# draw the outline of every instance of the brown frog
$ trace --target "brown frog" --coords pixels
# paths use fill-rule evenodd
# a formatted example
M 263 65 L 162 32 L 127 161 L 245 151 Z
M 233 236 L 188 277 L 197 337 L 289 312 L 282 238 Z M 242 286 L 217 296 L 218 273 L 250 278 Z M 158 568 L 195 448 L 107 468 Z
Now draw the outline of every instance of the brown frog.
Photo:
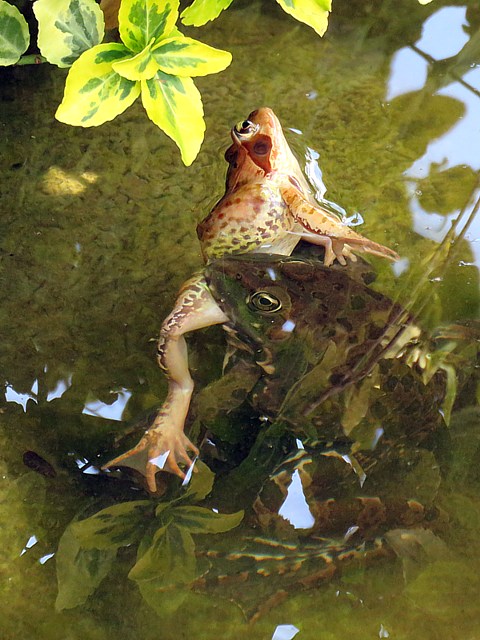
M 398 255 L 392 250 L 368 239 L 354 231 L 314 199 L 298 163 L 287 143 L 280 122 L 271 109 L 265 107 L 253 111 L 246 120 L 236 125 L 231 132 L 233 143 L 226 152 L 225 157 L 229 164 L 225 194 L 205 219 L 198 225 L 197 230 L 204 258 L 208 262 L 225 254 L 253 252 L 273 253 L 289 255 L 301 239 L 323 246 L 325 250 L 324 265 L 329 266 L 336 259 L 345 265 L 345 257 L 353 257 L 352 250 L 373 254 L 392 260 L 398 259 Z

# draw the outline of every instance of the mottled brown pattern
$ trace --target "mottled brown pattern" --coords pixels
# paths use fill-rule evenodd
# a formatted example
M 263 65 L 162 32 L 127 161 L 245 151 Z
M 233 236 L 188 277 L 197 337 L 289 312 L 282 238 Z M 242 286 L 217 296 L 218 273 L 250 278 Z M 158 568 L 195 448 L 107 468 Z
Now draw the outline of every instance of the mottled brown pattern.
M 284 136 L 280 123 L 273 112 L 266 107 L 252 111 L 247 120 L 232 129 L 233 143 L 224 155 L 229 165 L 227 172 L 225 194 L 206 218 L 199 223 L 197 230 L 204 258 L 207 263 L 228 253 L 265 252 L 289 255 L 302 237 L 307 241 L 325 246 L 325 265 L 330 265 L 336 258 L 343 263 L 351 254 L 349 243 L 357 250 L 393 259 L 398 257 L 396 253 L 357 234 L 328 211 L 322 208 L 311 195 L 308 184 L 297 161 L 293 155 Z

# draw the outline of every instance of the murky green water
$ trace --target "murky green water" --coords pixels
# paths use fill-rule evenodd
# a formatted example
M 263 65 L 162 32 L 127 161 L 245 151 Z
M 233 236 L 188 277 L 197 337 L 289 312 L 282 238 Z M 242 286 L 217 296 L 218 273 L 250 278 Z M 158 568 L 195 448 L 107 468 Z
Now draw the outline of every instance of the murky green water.
M 114 454 L 114 432 L 163 399 L 166 385 L 155 361 L 153 340 L 181 282 L 202 264 L 194 227 L 222 193 L 229 128 L 260 104 L 272 107 L 288 130 L 290 144 L 305 161 L 321 195 L 366 219 L 361 233 L 398 250 L 403 260 L 394 267 L 377 261 L 379 289 L 405 302 L 420 282 L 426 304 L 421 314 L 427 327 L 479 317 L 480 218 L 468 219 L 479 196 L 480 153 L 480 13 L 477 2 L 434 2 L 423 8 L 414 0 L 364 3 L 336 0 L 329 30 L 324 39 L 286 17 L 269 2 L 235 4 L 216 23 L 197 32 L 199 39 L 233 52 L 234 62 L 224 74 L 197 80 L 204 99 L 208 134 L 195 165 L 185 169 L 173 144 L 150 124 L 139 104 L 100 129 L 70 129 L 52 119 L 62 93 L 64 72 L 47 68 L 20 68 L 2 78 L 1 97 L 1 334 L 0 372 L 6 388 L 0 416 L 2 492 L 0 634 L 2 638 L 93 639 L 120 633 L 127 638 L 270 638 L 278 624 L 295 624 L 300 639 L 389 638 L 480 638 L 479 571 L 480 484 L 475 462 L 479 446 L 480 420 L 472 384 L 462 396 L 452 418 L 450 451 L 435 504 L 449 522 L 440 533 L 447 549 L 424 563 L 398 559 L 355 568 L 322 587 L 295 593 L 249 628 L 236 605 L 213 594 L 191 594 L 176 613 L 154 613 L 127 574 L 134 561 L 134 551 L 123 550 L 99 588 L 83 605 L 57 613 L 55 556 L 60 538 L 74 516 L 95 512 L 112 504 L 147 497 L 133 482 L 88 472 Z M 216 333 L 210 342 L 205 334 L 192 339 L 192 363 L 199 377 L 209 380 L 205 348 L 217 364 L 223 338 Z M 28 469 L 21 458 L 31 450 L 50 462 L 57 474 L 52 478 Z M 440 244 L 455 219 L 460 218 L 449 253 Z M 423 259 L 430 257 L 436 268 L 426 274 Z M 247 581 L 245 589 L 262 589 Z M 464 237 L 458 235 L 469 219 Z

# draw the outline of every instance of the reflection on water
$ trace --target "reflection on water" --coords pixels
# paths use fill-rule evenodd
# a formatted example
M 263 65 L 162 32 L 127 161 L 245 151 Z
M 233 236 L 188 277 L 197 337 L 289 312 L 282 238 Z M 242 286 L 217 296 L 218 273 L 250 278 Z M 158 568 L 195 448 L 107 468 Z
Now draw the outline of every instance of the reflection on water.
M 110 404 L 107 404 L 98 400 L 93 400 L 86 403 L 82 413 L 86 415 L 94 416 L 111 420 L 120 421 L 122 420 L 124 410 L 128 402 L 132 395 L 132 393 L 126 389 L 122 389 L 121 391 L 113 392 L 118 398 Z
M 415 3 L 375 2 L 367 12 L 362 3 L 335 2 L 330 31 L 323 41 L 263 3 L 234 8 L 204 30 L 207 43 L 234 51 L 234 65 L 221 76 L 199 80 L 205 100 L 208 137 L 193 168 L 184 169 L 172 144 L 147 123 L 140 109 L 133 108 L 113 123 L 91 130 L 70 129 L 52 120 L 61 96 L 63 71 L 20 68 L 2 82 L 1 118 L 4 135 L 1 152 L 4 227 L 0 244 L 2 267 L 2 350 L 0 364 L 6 396 L 1 410 L 2 538 L 0 564 L 4 580 L 0 622 L 5 637 L 66 638 L 103 638 L 117 633 L 134 638 L 192 638 L 289 638 L 472 637 L 478 632 L 479 480 L 476 457 L 480 449 L 476 380 L 467 379 L 453 409 L 451 427 L 424 450 L 382 460 L 372 470 L 340 449 L 336 458 L 328 449 L 291 471 L 289 482 L 266 484 L 257 496 L 256 509 L 228 538 L 246 567 L 251 518 L 260 518 L 268 535 L 252 551 L 259 563 L 244 569 L 244 581 L 236 585 L 222 554 L 222 534 L 193 537 L 211 570 L 212 599 L 199 583 L 188 595 L 171 589 L 159 616 L 146 602 L 159 596 L 126 576 L 134 562 L 138 539 L 118 553 L 90 554 L 82 571 L 96 570 L 96 592 L 83 604 L 55 613 L 57 586 L 54 560 L 61 536 L 74 518 L 87 518 L 102 509 L 148 498 L 136 480 L 120 473 L 98 474 L 99 465 L 111 454 L 124 425 L 163 401 L 165 385 L 150 344 L 171 306 L 178 285 L 202 263 L 193 228 L 222 192 L 229 127 L 258 105 L 270 105 L 282 120 L 316 193 L 348 218 L 359 213 L 359 231 L 399 251 L 403 260 L 391 266 L 376 263 L 376 289 L 406 303 L 421 288 L 420 317 L 430 327 L 479 317 L 480 216 L 474 215 L 463 238 L 460 234 L 480 195 L 480 71 L 478 51 L 480 20 L 477 2 L 448 4 L 437 0 L 423 8 Z M 337 551 L 308 547 L 305 530 L 335 516 L 336 533 L 353 546 L 381 515 L 386 502 L 400 525 L 417 532 L 408 541 L 402 528 L 389 534 L 399 557 L 367 565 L 359 557 L 330 583 L 307 585 Z M 217 377 L 223 357 L 224 339 L 200 335 L 190 341 L 192 367 L 201 388 Z M 241 416 L 243 429 L 235 435 L 222 420 L 216 425 L 225 448 L 208 453 L 212 468 L 224 468 L 230 459 L 245 456 L 256 424 L 250 414 Z M 282 588 L 288 595 L 247 628 L 237 603 L 246 610 L 270 597 L 280 599 Z M 208 507 L 221 514 L 233 512 L 238 485 L 233 484 L 225 496 L 217 489 Z M 181 549 L 170 569 L 180 582 L 190 569 Z M 147 544 L 155 514 L 148 515 L 137 528 Z M 266 588 L 260 576 L 276 564 L 285 563 Z M 84 583 L 70 593 L 73 603 L 85 602 Z M 447 233 L 461 212 L 452 252 Z M 282 441 L 278 462 L 294 444 Z M 280 537 L 288 562 L 272 544 Z M 147 502 L 155 506 L 170 498 L 168 493 Z M 381 421 L 367 437 L 383 436 Z M 220 598 L 231 592 L 234 603 Z M 362 394 L 355 399 L 361 413 Z

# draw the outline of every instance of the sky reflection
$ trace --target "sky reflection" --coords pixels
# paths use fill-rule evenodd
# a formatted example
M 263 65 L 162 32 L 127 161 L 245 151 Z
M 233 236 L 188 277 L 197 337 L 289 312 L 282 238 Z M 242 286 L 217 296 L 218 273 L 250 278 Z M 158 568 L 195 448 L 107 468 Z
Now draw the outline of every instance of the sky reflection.
M 82 412 L 83 414 L 117 421 L 121 421 L 124 410 L 128 401 L 132 397 L 132 392 L 124 388 L 123 387 L 120 391 L 111 393 L 117 393 L 117 398 L 113 403 L 109 404 L 103 402 L 97 399 L 93 400 L 87 402 Z
M 475 171 L 480 171 L 480 101 L 478 93 L 480 89 L 480 68 L 476 64 L 457 81 L 452 77 L 448 83 L 433 94 L 454 98 L 464 105 L 465 113 L 449 130 L 429 143 L 425 152 L 406 170 L 407 186 L 410 193 L 410 209 L 412 213 L 414 232 L 440 243 L 467 202 L 458 201 L 458 208 L 444 215 L 424 210 L 419 199 L 418 182 L 431 174 L 432 165 L 437 165 L 441 172 L 456 166 L 470 167 Z M 387 102 L 405 93 L 427 89 L 426 85 L 431 67 L 428 57 L 438 61 L 457 55 L 470 40 L 465 30 L 468 25 L 466 18 L 466 7 L 442 7 L 425 21 L 420 39 L 411 47 L 403 47 L 393 56 L 386 98 Z M 480 220 L 474 220 L 466 237 L 471 243 L 477 267 L 480 267 L 480 246 L 477 240 L 480 236 Z M 469 203 L 468 210 L 474 206 L 474 201 Z

